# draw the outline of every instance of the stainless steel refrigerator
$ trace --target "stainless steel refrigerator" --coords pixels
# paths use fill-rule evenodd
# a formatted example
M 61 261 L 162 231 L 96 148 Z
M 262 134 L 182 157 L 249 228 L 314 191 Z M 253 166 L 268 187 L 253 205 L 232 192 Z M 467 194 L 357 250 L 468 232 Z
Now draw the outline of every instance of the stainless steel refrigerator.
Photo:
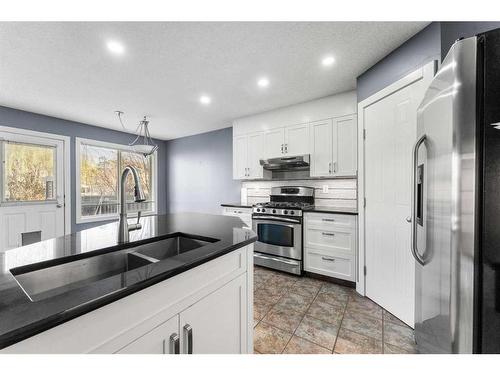
M 418 136 L 413 152 L 412 252 L 416 260 L 416 311 L 415 338 L 420 353 L 500 353 L 500 128 L 500 87 L 500 28 L 493 31 L 458 41 L 452 46 L 428 89 L 418 110 L 417 131 Z

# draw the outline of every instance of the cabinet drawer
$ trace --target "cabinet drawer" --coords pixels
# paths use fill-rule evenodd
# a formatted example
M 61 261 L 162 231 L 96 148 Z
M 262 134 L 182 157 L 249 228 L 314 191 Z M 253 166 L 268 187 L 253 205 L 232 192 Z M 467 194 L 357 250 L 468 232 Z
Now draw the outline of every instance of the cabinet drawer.
M 252 214 L 252 210 L 251 208 L 237 207 L 223 207 L 223 214 L 224 214 L 235 216 L 246 215 L 250 215 Z
M 333 230 L 327 229 L 307 228 L 305 236 L 305 248 L 313 248 L 322 250 L 328 254 L 334 255 L 338 254 L 346 256 L 354 255 L 355 245 L 355 233 L 349 229 L 345 230 Z
M 305 214 L 306 228 L 330 229 L 331 230 L 339 228 L 345 229 L 350 228 L 354 233 L 356 225 L 356 218 L 354 215 L 338 214 L 307 213 Z
M 326 255 L 321 252 L 314 249 L 306 249 L 305 264 L 305 270 L 309 272 L 351 281 L 355 281 L 355 263 L 351 257 L 343 257 Z

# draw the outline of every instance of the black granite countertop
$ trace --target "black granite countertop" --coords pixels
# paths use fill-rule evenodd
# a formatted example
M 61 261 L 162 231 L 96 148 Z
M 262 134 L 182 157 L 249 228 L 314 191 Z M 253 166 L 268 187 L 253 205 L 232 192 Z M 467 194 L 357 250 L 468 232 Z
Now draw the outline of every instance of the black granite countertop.
M 316 205 L 308 209 L 305 209 L 304 212 L 313 212 L 328 213 L 343 214 L 358 215 L 358 212 L 356 208 L 339 207 L 321 206 L 316 206 Z
M 142 229 L 130 233 L 130 243 L 120 245 L 117 240 L 117 222 L 100 226 L 65 236 L 10 250 L 0 254 L 0 349 L 10 345 L 154 284 L 164 280 L 256 241 L 257 237 L 238 217 L 190 213 L 175 214 L 141 217 Z M 11 271 L 16 275 L 81 259 L 134 247 L 167 238 L 179 233 L 196 236 L 202 239 L 211 239 L 211 243 L 193 250 L 144 266 L 127 271 L 116 273 L 108 277 L 51 293 L 44 297 L 31 300 L 16 281 Z
M 246 205 L 238 203 L 228 204 L 230 203 L 224 203 L 220 205 L 223 207 L 231 207 L 248 208 L 252 208 L 252 205 Z

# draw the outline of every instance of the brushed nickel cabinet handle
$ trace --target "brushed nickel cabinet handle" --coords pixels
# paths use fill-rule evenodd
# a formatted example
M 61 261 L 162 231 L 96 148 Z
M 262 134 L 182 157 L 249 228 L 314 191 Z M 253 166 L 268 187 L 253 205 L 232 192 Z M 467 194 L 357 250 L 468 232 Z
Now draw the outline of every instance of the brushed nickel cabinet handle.
M 327 236 L 333 236 L 336 234 L 332 233 L 322 232 L 322 235 Z
M 176 333 L 172 333 L 169 339 L 169 348 L 168 353 L 172 354 L 180 354 L 180 344 L 179 335 Z M 164 354 L 166 354 L 167 352 L 165 345 L 165 340 L 164 342 Z
M 193 332 L 192 328 L 189 324 L 185 324 L 183 328 L 184 331 L 185 345 L 186 346 L 185 351 L 188 354 L 193 354 Z
M 322 257 L 322 260 L 334 262 L 335 260 L 334 258 L 324 257 Z
M 322 218 L 322 221 L 330 222 L 334 222 L 336 220 L 334 219 L 326 218 Z

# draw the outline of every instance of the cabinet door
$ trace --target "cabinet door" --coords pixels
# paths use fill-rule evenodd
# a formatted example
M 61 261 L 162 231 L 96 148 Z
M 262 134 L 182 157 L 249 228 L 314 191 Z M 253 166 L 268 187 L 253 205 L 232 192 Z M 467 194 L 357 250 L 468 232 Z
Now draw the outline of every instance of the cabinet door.
M 282 147 L 284 144 L 284 128 L 277 128 L 269 130 L 264 133 L 265 142 L 265 148 L 264 153 L 266 158 L 280 157 L 283 156 Z
M 179 340 L 179 315 L 175 315 L 175 316 L 152 330 L 126 346 L 117 352 L 120 354 L 175 354 L 175 348 L 174 341 L 175 339 Z M 179 348 L 180 350 L 180 341 L 178 341 Z
M 245 134 L 244 136 L 238 136 L 233 138 L 233 179 L 245 179 L 247 174 L 247 164 L 248 142 L 248 138 Z
M 193 354 L 239 354 L 246 353 L 246 335 L 248 324 L 246 305 L 246 275 L 245 273 L 227 284 L 180 313 L 181 347 L 182 353 L 188 354 L 189 343 L 191 342 Z
M 336 176 L 357 176 L 357 123 L 355 114 L 336 119 L 334 119 L 334 128 L 333 132 L 334 138 L 334 145 L 333 149 L 334 153 L 333 160 L 333 174 Z
M 332 119 L 314 122 L 310 124 L 310 143 L 311 165 L 310 176 L 315 177 L 328 176 L 332 175 L 332 152 L 333 146 Z
M 309 139 L 309 132 L 310 124 L 299 124 L 285 127 L 285 153 L 293 156 L 298 155 L 309 154 L 309 146 L 310 148 Z
M 247 144 L 248 150 L 247 154 L 248 156 L 247 164 L 248 170 L 248 178 L 252 178 L 255 179 L 263 177 L 263 169 L 260 163 L 260 159 L 264 158 L 264 132 L 261 132 L 248 135 L 248 140 Z

